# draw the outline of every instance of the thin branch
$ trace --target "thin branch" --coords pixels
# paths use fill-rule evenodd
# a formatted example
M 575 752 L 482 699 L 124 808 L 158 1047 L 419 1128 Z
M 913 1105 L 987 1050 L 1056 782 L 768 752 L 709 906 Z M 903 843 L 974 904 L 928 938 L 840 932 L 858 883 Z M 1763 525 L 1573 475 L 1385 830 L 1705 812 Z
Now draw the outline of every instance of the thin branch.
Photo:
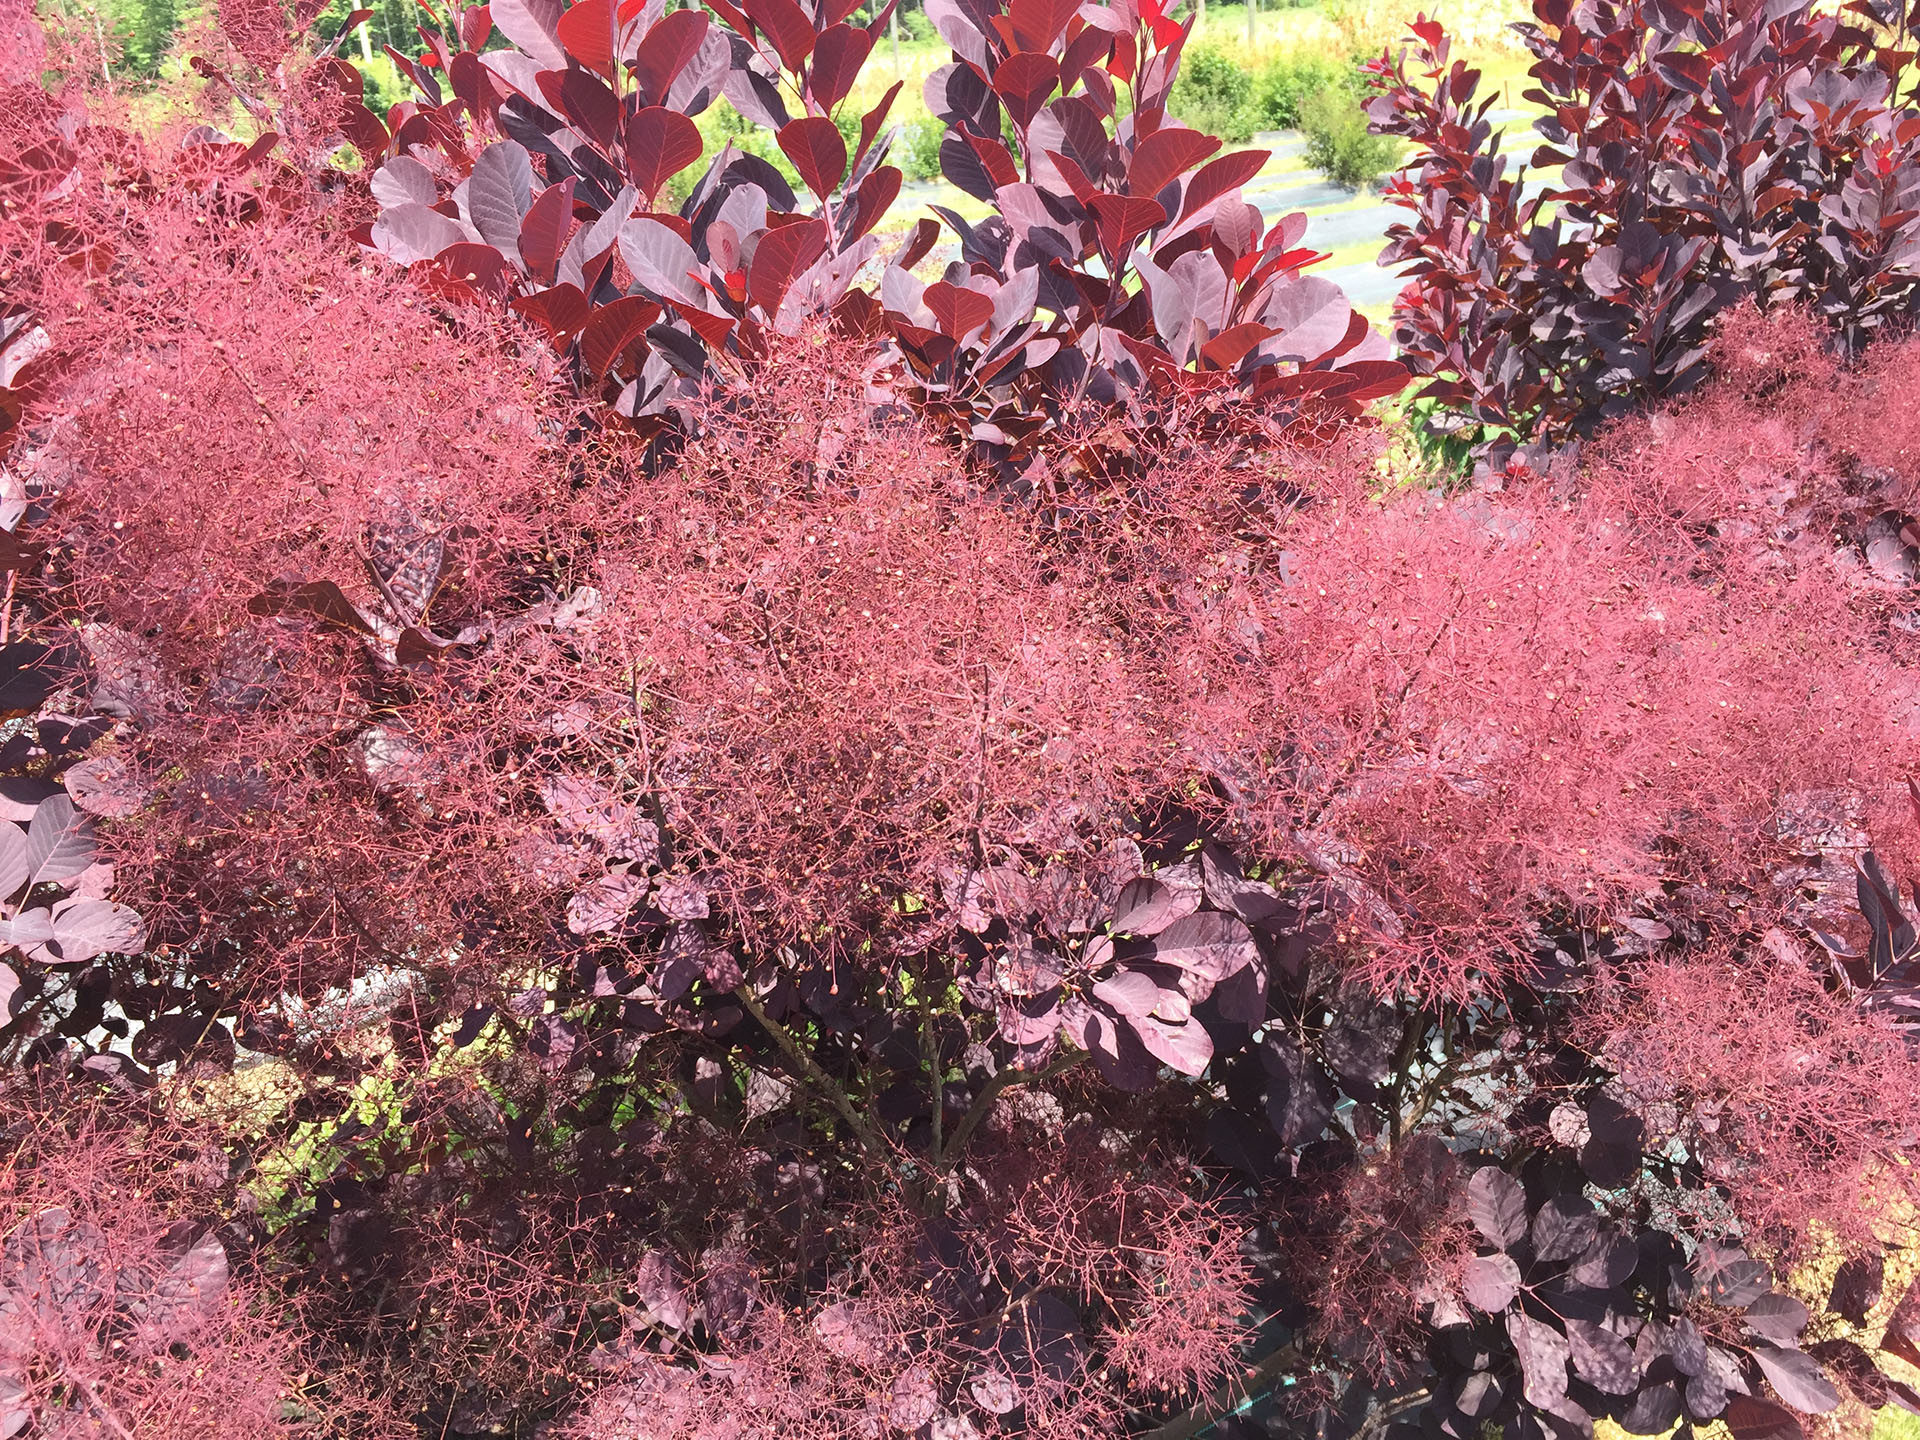
M 1038 1070 L 1019 1070 L 1004 1068 L 996 1072 L 973 1100 L 944 1152 L 936 1151 L 934 1155 L 934 1173 L 942 1175 L 950 1171 L 963 1155 L 972 1135 L 989 1112 L 995 1099 L 1005 1090 L 1015 1085 L 1037 1083 L 1055 1076 L 1079 1064 L 1084 1052 L 1070 1051 Z
M 844 1088 L 821 1068 L 789 1031 L 768 1013 L 748 984 L 743 983 L 734 990 L 735 996 L 767 1033 L 771 1035 L 789 1060 L 821 1091 L 832 1106 L 850 1126 L 865 1148 L 877 1155 L 885 1155 L 889 1148 L 867 1118 L 858 1110 Z

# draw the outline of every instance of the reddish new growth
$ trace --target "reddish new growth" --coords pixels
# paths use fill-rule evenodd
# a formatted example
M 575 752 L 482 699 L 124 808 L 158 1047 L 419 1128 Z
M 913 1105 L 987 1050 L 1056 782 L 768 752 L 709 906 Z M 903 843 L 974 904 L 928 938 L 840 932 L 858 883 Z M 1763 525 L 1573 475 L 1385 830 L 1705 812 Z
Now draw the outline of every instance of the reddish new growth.
M 1791 1256 L 1831 1235 L 1850 1247 L 1875 1245 L 1875 1229 L 1909 1214 L 1920 1192 L 1902 1155 L 1920 1099 L 1920 1054 L 1885 1020 L 1828 991 L 1800 949 L 1776 931 L 1763 946 L 1682 960 L 1647 962 L 1581 1020 L 1585 1042 L 1612 1069 L 1648 1127 L 1649 1151 L 1677 1139 L 1728 1193 L 1734 1214 L 1749 1234 Z

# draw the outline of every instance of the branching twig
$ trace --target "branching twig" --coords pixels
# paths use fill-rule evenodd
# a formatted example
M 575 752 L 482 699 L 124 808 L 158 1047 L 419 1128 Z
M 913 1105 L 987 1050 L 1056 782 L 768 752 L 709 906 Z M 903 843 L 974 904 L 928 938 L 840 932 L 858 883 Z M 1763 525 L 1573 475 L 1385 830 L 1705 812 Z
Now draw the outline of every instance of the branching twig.
M 806 1078 L 812 1082 L 853 1130 L 865 1148 L 875 1155 L 885 1155 L 889 1148 L 867 1118 L 861 1113 L 843 1087 L 822 1069 L 802 1047 L 791 1033 L 768 1013 L 748 984 L 744 983 L 734 989 L 735 996 Z

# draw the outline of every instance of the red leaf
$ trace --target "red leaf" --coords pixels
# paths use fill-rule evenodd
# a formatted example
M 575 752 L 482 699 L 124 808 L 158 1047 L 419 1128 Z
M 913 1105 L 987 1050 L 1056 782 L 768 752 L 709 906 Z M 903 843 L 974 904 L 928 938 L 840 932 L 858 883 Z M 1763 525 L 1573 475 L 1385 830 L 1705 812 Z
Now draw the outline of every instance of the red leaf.
M 672 308 L 707 345 L 710 350 L 721 348 L 732 331 L 734 324 L 732 317 L 700 309 L 686 302 L 670 301 Z
M 898 196 L 902 182 L 902 172 L 896 167 L 884 164 L 868 174 L 854 192 L 857 214 L 855 222 L 847 234 L 845 243 L 849 245 L 871 231 Z
M 1256 322 L 1245 322 L 1222 331 L 1202 347 L 1201 354 L 1204 360 L 1222 370 L 1230 370 L 1236 367 L 1248 351 L 1276 332 L 1272 328 Z
M 891 263 L 909 271 L 923 260 L 937 242 L 940 232 L 938 224 L 932 219 L 923 217 L 918 222 L 899 252 L 895 255 Z
M 860 137 L 852 161 L 856 169 L 875 138 L 904 82 L 896 81 L 887 91 L 880 102 L 862 117 Z
M 1136 197 L 1124 197 L 1101 193 L 1092 196 L 1088 203 L 1098 218 L 1098 225 L 1102 246 L 1110 256 L 1118 257 L 1126 253 L 1134 241 L 1167 218 L 1165 210 L 1157 201 Z
M 606 83 L 582 70 L 570 69 L 558 79 L 559 103 L 556 108 L 604 149 L 611 149 L 619 130 L 622 106 Z M 551 101 L 552 91 L 548 84 L 550 72 L 542 72 L 536 81 Z
M 813 22 L 795 0 L 745 0 L 745 10 L 755 23 L 771 40 L 784 67 L 791 72 L 797 72 L 812 50 L 816 40 Z
M 1070 157 L 1054 151 L 1047 151 L 1048 157 L 1055 165 L 1066 182 L 1076 201 L 1083 205 L 1089 203 L 1098 192 L 1079 164 Z
M 1015 45 L 1020 51 L 1047 52 L 1079 8 L 1077 0 L 1012 0 L 1008 16 Z
M 1088 68 L 1094 65 L 1113 49 L 1113 35 L 1099 27 L 1087 26 L 1069 41 L 1059 63 L 1060 82 L 1063 94 L 1070 93 Z
M 489 292 L 504 293 L 512 279 L 510 268 L 501 253 L 491 245 L 462 242 L 447 247 L 433 257 L 432 266 L 453 280 L 472 289 L 476 294 Z
M 780 129 L 777 135 L 779 146 L 793 164 L 803 180 L 818 198 L 825 199 L 835 189 L 846 172 L 847 156 L 845 142 L 834 122 L 823 116 L 811 116 L 791 121 Z
M 385 126 L 364 103 L 346 106 L 341 118 L 341 128 L 347 139 L 360 153 L 363 161 L 370 170 L 377 167 L 377 163 L 384 155 L 390 138 Z
M 957 341 L 992 318 L 994 308 L 992 300 L 981 293 L 940 281 L 926 287 L 922 297 L 943 333 Z
M 1164 128 L 1149 135 L 1135 146 L 1126 181 L 1131 194 L 1151 198 L 1157 196 L 1167 184 L 1220 149 L 1220 139 L 1190 129 Z
M 509 307 L 525 316 L 543 330 L 556 351 L 565 352 L 592 316 L 591 307 L 578 287 L 568 283 L 527 295 L 515 297 Z
M 649 209 L 666 181 L 698 160 L 703 150 L 703 141 L 696 124 L 685 115 L 656 105 L 636 112 L 627 123 L 626 152 L 629 179 L 646 198 Z
M 613 38 L 614 0 L 578 0 L 560 19 L 557 29 L 561 43 L 569 55 L 587 69 L 608 77 L 613 76 L 615 55 Z
M 1021 52 L 1009 57 L 995 70 L 993 88 L 1005 102 L 1017 125 L 1024 130 L 1052 94 L 1060 78 L 1059 64 L 1050 56 L 1029 52 Z
M 844 24 L 836 24 L 819 36 L 814 46 L 812 63 L 807 82 L 809 94 L 823 111 L 831 111 L 849 94 L 872 48 L 873 41 L 866 31 Z
M 552 283 L 558 258 L 571 232 L 572 220 L 572 205 L 575 177 L 569 176 L 559 184 L 550 186 L 541 192 L 522 221 L 519 243 L 520 252 L 530 274 L 544 283 Z
M 1005 143 L 996 138 L 986 138 L 967 133 L 964 137 L 985 168 L 995 187 L 1018 183 L 1019 172 Z
M 1336 372 L 1341 377 L 1351 377 L 1351 383 L 1341 386 L 1337 393 L 1344 400 L 1361 404 L 1398 394 L 1411 378 L 1405 366 L 1397 361 L 1381 360 L 1357 362 Z
M 1251 180 L 1264 167 L 1270 152 L 1255 150 L 1246 150 L 1221 156 L 1202 167 L 1193 177 L 1186 187 L 1179 218 L 1184 220 L 1215 200 Z
M 634 78 L 649 105 L 658 105 L 664 102 L 674 81 L 704 42 L 711 21 L 698 8 L 673 11 L 648 30 L 640 43 L 633 64 Z
M 709 0 L 708 7 L 721 17 L 734 31 L 751 42 L 755 34 L 753 24 L 743 12 L 727 0 Z M 626 0 L 631 4 L 638 8 L 638 0 Z M 622 13 L 623 21 L 626 17 L 626 5 L 623 4 Z
M 590 374 L 596 379 L 602 378 L 621 357 L 662 316 L 661 306 L 640 296 L 623 296 L 594 311 L 580 333 L 581 357 Z
M 771 229 L 761 236 L 753 257 L 749 274 L 749 296 L 770 318 L 774 316 L 794 280 L 815 262 L 826 248 L 827 228 L 824 220 L 812 218 Z
M 493 25 L 489 8 L 485 4 L 469 8 L 461 18 L 460 31 L 463 45 L 470 51 L 481 51 L 490 37 Z

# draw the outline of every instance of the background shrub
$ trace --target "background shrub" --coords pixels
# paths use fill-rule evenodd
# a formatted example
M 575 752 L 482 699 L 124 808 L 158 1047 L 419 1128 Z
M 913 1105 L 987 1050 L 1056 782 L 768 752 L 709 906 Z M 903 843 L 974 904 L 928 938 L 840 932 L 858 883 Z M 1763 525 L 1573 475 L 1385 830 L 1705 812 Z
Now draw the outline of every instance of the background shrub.
M 1372 133 L 1360 97 L 1345 84 L 1313 91 L 1300 101 L 1300 126 L 1308 138 L 1304 154 L 1307 163 L 1338 183 L 1356 188 L 1372 186 L 1398 165 L 1404 146 L 1394 137 Z
M 1259 125 L 1260 118 L 1252 108 L 1255 80 L 1242 58 L 1212 47 L 1194 46 L 1184 51 L 1180 73 L 1168 99 L 1169 111 L 1187 124 L 1231 142 L 1245 141 Z
M 1304 102 L 1324 91 L 1353 88 L 1352 67 L 1336 57 L 1315 51 L 1290 51 L 1268 58 L 1253 72 L 1250 102 L 1258 129 L 1301 129 Z

